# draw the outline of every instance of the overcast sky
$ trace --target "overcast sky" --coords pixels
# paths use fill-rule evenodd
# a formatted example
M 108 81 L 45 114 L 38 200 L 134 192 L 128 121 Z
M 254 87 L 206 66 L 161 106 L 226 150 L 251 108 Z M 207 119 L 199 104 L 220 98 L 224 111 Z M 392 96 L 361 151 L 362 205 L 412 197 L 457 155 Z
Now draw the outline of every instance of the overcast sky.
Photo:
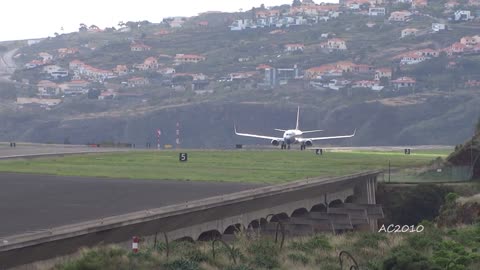
M 147 20 L 154 23 L 160 22 L 163 18 L 171 16 L 193 16 L 206 11 L 223 11 L 228 12 L 237 11 L 241 8 L 245 10 L 260 6 L 263 2 L 267 6 L 291 4 L 294 0 L 114 0 L 79 0 L 75 1 L 67 0 L 1 0 L 0 27 L 0 41 L 26 39 L 53 36 L 55 32 L 62 33 L 77 31 L 81 22 L 87 25 L 94 24 L 102 28 L 106 27 L 117 26 L 119 21 L 136 21 Z M 335 0 L 324 0 L 324 2 L 335 2 Z M 316 0 L 319 4 L 321 0 Z

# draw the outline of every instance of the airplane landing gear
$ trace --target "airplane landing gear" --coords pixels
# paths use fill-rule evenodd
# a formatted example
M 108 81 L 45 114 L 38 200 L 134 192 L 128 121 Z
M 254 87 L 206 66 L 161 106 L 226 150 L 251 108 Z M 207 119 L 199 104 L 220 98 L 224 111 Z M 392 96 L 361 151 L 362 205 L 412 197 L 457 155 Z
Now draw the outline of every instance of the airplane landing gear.
M 305 144 L 301 144 L 301 151 L 302 151 L 306 149 L 306 145 Z
M 284 150 L 282 149 L 286 149 L 286 144 L 284 143 L 281 144 L 281 149 Z
M 290 150 L 290 144 L 288 144 L 287 147 L 288 150 Z

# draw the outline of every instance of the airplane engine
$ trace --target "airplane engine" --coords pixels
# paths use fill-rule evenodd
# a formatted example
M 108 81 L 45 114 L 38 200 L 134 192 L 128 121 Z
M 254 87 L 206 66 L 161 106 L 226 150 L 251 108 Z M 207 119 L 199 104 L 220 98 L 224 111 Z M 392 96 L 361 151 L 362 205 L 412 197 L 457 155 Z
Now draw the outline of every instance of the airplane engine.
M 272 140 L 271 143 L 272 145 L 277 146 L 281 143 L 277 140 Z
M 308 148 L 309 147 L 313 146 L 313 142 L 311 140 L 307 140 L 306 142 L 305 140 L 305 144 Z

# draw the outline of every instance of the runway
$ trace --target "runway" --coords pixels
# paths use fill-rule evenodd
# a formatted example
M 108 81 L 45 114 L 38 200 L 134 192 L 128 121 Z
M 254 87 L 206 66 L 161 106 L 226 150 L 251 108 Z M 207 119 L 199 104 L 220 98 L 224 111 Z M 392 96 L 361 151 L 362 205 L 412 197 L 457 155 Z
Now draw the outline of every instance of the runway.
M 10 147 L 9 143 L 2 142 L 4 143 L 0 143 L 0 159 L 21 158 L 29 158 L 46 156 L 65 155 L 72 154 L 93 153 L 112 152 L 127 151 L 131 151 L 134 149 L 126 148 L 102 148 L 92 147 L 80 145 L 60 145 L 40 144 L 20 143 L 16 143 L 16 148 Z
M 48 229 L 54 227 L 95 219 L 165 206 L 249 189 L 259 187 L 258 185 L 236 183 L 145 180 L 93 178 L 55 176 L 0 173 L 0 238 L 7 236 Z

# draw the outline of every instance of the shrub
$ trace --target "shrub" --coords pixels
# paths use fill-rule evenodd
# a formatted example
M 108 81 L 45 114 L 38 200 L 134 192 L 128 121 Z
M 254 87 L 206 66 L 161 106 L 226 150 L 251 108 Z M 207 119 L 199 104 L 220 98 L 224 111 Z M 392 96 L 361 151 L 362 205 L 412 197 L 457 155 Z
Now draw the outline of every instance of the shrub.
M 332 247 L 328 241 L 328 239 L 323 235 L 317 235 L 304 242 L 300 242 L 295 241 L 290 244 L 290 248 L 307 253 L 312 253 L 318 249 L 325 250 L 330 250 L 333 248 Z
M 319 266 L 319 269 L 326 270 L 341 270 L 338 262 L 338 258 L 328 257 L 324 258 L 316 258 L 315 260 L 315 264 Z
M 280 265 L 278 261 L 279 250 L 276 244 L 272 241 L 268 239 L 260 239 L 255 241 L 249 246 L 248 251 L 250 254 L 252 259 L 252 263 L 258 268 L 272 269 L 276 268 Z
M 407 236 L 406 241 L 410 247 L 416 250 L 425 250 L 429 249 L 435 245 L 442 241 L 442 233 L 432 222 L 428 221 L 422 221 L 419 225 L 424 226 L 424 231 L 420 233 L 415 233 Z
M 385 211 L 389 218 L 386 222 L 387 223 L 403 225 L 415 225 L 424 220 L 432 220 L 437 217 L 441 206 L 445 203 L 445 197 L 451 190 L 450 188 L 431 184 L 421 184 L 408 191 L 402 196 L 392 196 L 391 198 L 387 198 L 385 203 L 386 207 Z
M 205 262 L 209 260 L 209 257 L 198 249 L 191 249 L 187 251 L 186 250 L 184 257 L 186 259 L 190 261 L 201 263 L 199 262 Z
M 354 247 L 357 248 L 367 247 L 374 248 L 378 248 L 379 244 L 379 242 L 384 241 L 385 241 L 389 238 L 384 234 L 376 233 L 362 233 L 358 239 L 354 244 Z
M 430 248 L 441 240 L 441 236 L 439 235 L 430 234 L 423 232 L 422 233 L 410 235 L 406 240 L 409 246 L 414 249 L 417 250 L 426 250 Z
M 477 226 L 455 229 L 451 229 L 453 230 L 448 231 L 448 236 L 449 234 L 450 238 L 463 245 L 464 246 L 472 247 L 477 249 L 480 248 L 480 224 L 475 225 Z
M 436 269 L 440 270 L 440 268 L 436 268 L 432 266 L 430 261 L 424 256 L 420 254 L 416 251 L 410 248 L 404 247 L 396 249 L 387 257 L 383 263 L 383 270 L 401 270 L 405 269 L 412 270 L 432 270 Z
M 300 264 L 304 265 L 304 266 L 308 264 L 309 262 L 309 258 L 302 254 L 294 253 L 290 254 L 289 253 L 288 257 L 293 263 Z
M 125 262 L 129 262 L 127 258 L 125 258 L 127 253 L 126 251 L 118 248 L 100 248 L 86 251 L 78 260 L 66 263 L 62 266 L 57 266 L 56 269 L 69 270 L 90 270 L 103 269 L 107 270 L 124 269 L 129 269 Z
M 479 262 L 479 255 L 473 253 L 466 250 L 464 246 L 454 241 L 442 241 L 441 243 L 434 247 L 434 251 L 432 257 L 432 261 L 438 266 L 443 268 L 454 269 L 464 269 L 472 263 L 475 262 Z
M 224 269 L 227 270 L 254 270 L 254 269 L 242 264 L 241 265 L 231 266 L 230 266 Z
M 164 268 L 167 270 L 199 270 L 201 269 L 198 263 L 183 259 L 178 259 L 180 260 L 177 260 L 164 264 Z

